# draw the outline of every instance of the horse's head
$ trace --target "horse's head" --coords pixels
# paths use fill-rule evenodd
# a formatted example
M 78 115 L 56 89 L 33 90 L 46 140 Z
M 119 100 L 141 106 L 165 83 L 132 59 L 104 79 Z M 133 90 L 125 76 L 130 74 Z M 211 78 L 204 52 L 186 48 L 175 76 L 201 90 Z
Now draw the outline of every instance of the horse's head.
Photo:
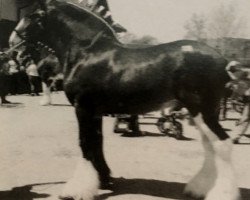
M 77 4 L 54 0 L 53 0 L 39 9 L 23 18 L 18 24 L 12 33 L 9 40 L 10 46 L 14 46 L 19 44 L 24 41 L 26 44 L 41 45 L 52 47 L 55 51 L 65 51 L 65 48 L 72 45 L 72 43 L 85 44 L 95 39 L 97 35 L 101 32 L 105 35 L 115 38 L 115 33 L 111 26 L 100 17 L 85 8 L 81 7 Z M 63 52 L 58 53 L 59 54 Z
M 33 13 L 27 16 L 20 20 L 20 21 L 15 28 L 11 34 L 9 40 L 10 47 L 16 46 L 24 42 L 29 44 L 33 44 L 38 42 L 39 41 L 43 42 L 44 38 L 43 38 L 45 31 L 44 26 L 46 15 L 45 11 L 39 9 Z

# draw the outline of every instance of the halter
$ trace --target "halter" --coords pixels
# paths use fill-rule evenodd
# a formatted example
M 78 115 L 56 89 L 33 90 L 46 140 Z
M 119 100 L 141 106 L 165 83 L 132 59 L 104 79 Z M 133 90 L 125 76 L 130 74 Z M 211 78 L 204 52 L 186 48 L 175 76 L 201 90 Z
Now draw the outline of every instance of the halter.
M 21 34 L 21 32 L 19 30 L 15 29 L 12 31 L 14 32 L 23 40 L 27 39 L 26 38 L 25 35 Z

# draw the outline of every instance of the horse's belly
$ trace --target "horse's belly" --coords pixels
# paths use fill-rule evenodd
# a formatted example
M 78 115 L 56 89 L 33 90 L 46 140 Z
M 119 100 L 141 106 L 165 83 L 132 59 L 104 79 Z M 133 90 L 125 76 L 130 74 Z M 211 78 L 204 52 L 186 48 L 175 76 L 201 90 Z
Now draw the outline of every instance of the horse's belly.
M 166 106 L 167 104 L 165 103 L 170 102 L 175 98 L 173 97 L 159 98 L 160 99 L 150 98 L 143 98 L 137 97 L 139 98 L 134 98 L 130 97 L 130 99 L 125 99 L 117 101 L 113 99 L 110 99 L 110 101 L 101 102 L 97 103 L 97 109 L 98 107 L 98 103 L 100 109 L 98 109 L 101 113 L 110 114 L 142 114 L 153 111 L 159 110 Z

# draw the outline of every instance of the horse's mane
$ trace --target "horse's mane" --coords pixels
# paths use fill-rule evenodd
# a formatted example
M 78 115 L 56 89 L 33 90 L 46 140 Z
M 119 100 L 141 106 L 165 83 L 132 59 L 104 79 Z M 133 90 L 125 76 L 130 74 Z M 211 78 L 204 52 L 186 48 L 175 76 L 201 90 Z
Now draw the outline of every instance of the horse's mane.
M 97 22 L 102 24 L 105 28 L 103 29 L 104 33 L 105 33 L 109 36 L 114 37 L 112 38 L 116 40 L 114 41 L 119 41 L 117 37 L 116 33 L 109 23 L 105 21 L 102 17 L 99 16 L 95 13 L 91 11 L 87 8 L 84 7 L 79 4 L 72 2 L 56 0 L 52 1 L 50 1 L 49 5 L 55 6 L 56 9 L 57 5 L 61 6 L 59 7 L 64 7 L 68 9 L 69 9 L 73 10 L 69 12 L 73 13 L 77 13 L 77 15 L 82 16 L 82 19 L 86 18 L 86 14 L 89 18 L 95 19 Z

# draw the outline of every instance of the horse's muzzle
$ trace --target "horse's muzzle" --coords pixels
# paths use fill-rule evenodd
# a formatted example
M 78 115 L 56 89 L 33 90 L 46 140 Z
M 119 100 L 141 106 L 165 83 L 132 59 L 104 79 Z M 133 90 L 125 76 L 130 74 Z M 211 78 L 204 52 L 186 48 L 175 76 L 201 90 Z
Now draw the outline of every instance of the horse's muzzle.
M 23 39 L 19 37 L 17 33 L 14 31 L 13 31 L 10 36 L 9 41 L 9 46 L 12 47 L 13 47 L 23 42 Z

